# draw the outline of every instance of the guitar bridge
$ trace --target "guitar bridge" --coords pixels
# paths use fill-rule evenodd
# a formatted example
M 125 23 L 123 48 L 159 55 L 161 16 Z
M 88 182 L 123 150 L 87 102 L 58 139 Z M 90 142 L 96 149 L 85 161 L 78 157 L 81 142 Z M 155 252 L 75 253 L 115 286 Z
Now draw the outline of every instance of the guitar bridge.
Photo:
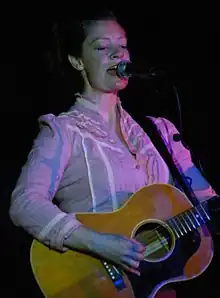
M 120 291 L 127 287 L 126 286 L 124 282 L 123 275 L 121 271 L 115 266 L 104 261 L 103 263 L 102 261 L 103 266 L 105 267 L 106 271 L 108 274 L 113 283 L 118 291 Z

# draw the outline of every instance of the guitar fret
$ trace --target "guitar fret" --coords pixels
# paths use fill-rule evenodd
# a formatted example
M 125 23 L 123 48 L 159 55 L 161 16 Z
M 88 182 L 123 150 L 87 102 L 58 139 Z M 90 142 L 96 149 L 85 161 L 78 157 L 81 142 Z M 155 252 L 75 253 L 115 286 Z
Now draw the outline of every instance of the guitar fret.
M 193 211 L 194 210 L 191 210 L 189 211 L 193 219 L 195 227 L 196 228 L 200 226 L 200 222 L 199 224 L 198 220 L 195 215 Z
M 182 217 L 189 231 L 191 231 L 191 229 L 187 221 L 184 216 L 183 214 Z
M 197 228 L 196 227 L 193 222 L 192 219 L 191 220 L 189 213 L 188 215 L 188 211 L 185 212 L 193 228 Z
M 168 221 L 172 229 L 176 235 L 177 238 L 180 238 L 180 236 L 177 231 L 175 227 L 173 226 L 172 219 L 171 219 Z
M 198 214 L 195 215 L 193 211 L 194 210 L 190 210 L 190 211 L 196 222 L 199 227 L 200 225 L 200 224 L 197 218 Z M 197 215 L 197 216 L 196 217 L 196 215 Z
M 181 223 L 181 218 L 179 217 L 177 217 L 185 233 L 187 233 L 188 232 L 182 222 Z
M 180 229 L 181 227 L 186 234 L 187 232 L 184 226 L 181 221 L 181 219 L 178 215 L 176 218 L 177 220 L 180 224 Z
M 181 235 L 183 236 L 183 233 L 178 224 L 178 222 L 177 224 L 174 218 L 173 217 L 173 221 L 177 227 Z
M 207 219 L 210 220 L 210 218 L 202 204 L 200 206 L 202 209 Z
M 200 218 L 204 224 L 206 222 L 201 214 L 198 209 L 200 207 L 198 206 L 194 208 L 196 209 L 196 210 L 200 217 Z

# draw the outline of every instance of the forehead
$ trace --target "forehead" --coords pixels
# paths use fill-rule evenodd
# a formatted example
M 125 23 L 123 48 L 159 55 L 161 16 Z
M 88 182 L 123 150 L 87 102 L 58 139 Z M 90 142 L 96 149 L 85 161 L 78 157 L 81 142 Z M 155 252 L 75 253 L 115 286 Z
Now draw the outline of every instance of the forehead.
M 110 38 L 121 38 L 126 37 L 126 35 L 125 31 L 116 21 L 112 20 L 104 20 L 100 21 L 97 21 L 95 22 L 91 25 L 90 26 L 88 30 L 88 34 L 86 39 L 90 40 L 105 38 L 105 37 Z

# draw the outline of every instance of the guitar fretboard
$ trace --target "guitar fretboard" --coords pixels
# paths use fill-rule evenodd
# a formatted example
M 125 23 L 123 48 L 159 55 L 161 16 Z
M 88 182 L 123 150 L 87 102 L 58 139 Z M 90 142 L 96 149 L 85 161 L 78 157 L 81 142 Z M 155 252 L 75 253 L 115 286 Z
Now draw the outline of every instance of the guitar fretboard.
M 207 202 L 203 202 L 197 206 L 193 207 L 174 217 L 168 220 L 167 223 L 174 232 L 177 239 L 192 231 L 207 223 L 211 218 L 206 209 L 206 206 Z

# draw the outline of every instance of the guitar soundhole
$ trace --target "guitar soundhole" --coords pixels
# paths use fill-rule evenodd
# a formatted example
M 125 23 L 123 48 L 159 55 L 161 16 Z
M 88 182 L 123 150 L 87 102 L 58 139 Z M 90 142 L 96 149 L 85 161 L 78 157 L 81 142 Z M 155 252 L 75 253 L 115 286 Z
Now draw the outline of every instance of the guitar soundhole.
M 143 224 L 137 229 L 134 235 L 134 238 L 145 245 L 146 245 L 145 258 L 146 261 L 153 262 L 158 262 L 164 260 L 168 258 L 172 252 L 174 248 L 175 240 L 172 230 L 162 222 L 156 221 L 152 221 Z

